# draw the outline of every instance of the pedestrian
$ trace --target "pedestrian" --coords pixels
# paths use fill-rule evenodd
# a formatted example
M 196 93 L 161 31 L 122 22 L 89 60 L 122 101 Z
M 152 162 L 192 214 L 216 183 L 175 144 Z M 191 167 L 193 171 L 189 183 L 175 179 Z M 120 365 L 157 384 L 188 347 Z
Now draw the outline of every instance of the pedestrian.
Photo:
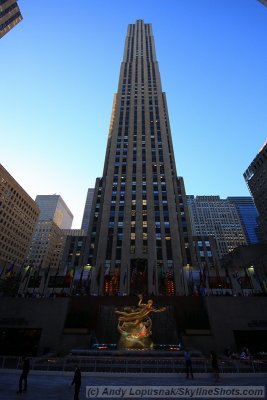
M 218 359 L 216 353 L 213 351 L 210 352 L 211 365 L 214 376 L 215 383 L 216 382 L 219 380 L 219 372 Z
M 16 394 L 20 394 L 27 391 L 27 378 L 29 373 L 30 367 L 30 362 L 29 358 L 25 357 L 22 357 L 22 372 L 20 376 L 19 383 L 19 389 Z M 23 389 L 22 388 L 22 382 L 24 382 Z
M 189 351 L 187 350 L 184 351 L 184 356 L 186 368 L 186 376 L 187 374 L 186 378 L 189 379 L 189 375 L 190 373 L 192 380 L 193 378 L 193 373 L 192 366 L 191 355 Z
M 75 385 L 74 394 L 74 400 L 79 400 L 79 395 L 81 384 L 81 371 L 78 365 L 75 366 L 75 371 L 72 383 L 71 385 Z

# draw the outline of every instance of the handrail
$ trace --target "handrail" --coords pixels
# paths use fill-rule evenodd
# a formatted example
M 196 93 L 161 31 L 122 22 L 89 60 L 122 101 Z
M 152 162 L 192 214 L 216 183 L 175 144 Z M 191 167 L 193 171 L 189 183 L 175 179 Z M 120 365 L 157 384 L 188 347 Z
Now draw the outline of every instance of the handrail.
M 164 371 L 170 373 L 185 373 L 185 367 L 184 359 L 179 357 L 139 357 L 129 357 L 121 355 L 116 357 L 108 356 L 100 356 L 96 357 L 90 356 L 77 356 L 55 357 L 35 357 L 31 358 L 31 370 L 35 371 L 39 370 L 46 371 L 73 371 L 76 364 L 79 364 L 81 368 L 84 372 L 120 372 L 124 373 L 133 372 L 137 373 L 146 372 L 163 373 Z M 266 360 L 243 361 L 235 360 L 219 360 L 219 365 L 220 373 L 241 373 L 248 372 L 252 373 L 263 372 L 267 372 L 267 364 Z M 0 356 L 0 369 L 12 369 L 17 370 L 21 368 L 21 358 L 14 356 Z M 212 372 L 210 361 L 207 358 L 192 358 L 192 366 L 194 371 L 198 373 L 205 373 Z

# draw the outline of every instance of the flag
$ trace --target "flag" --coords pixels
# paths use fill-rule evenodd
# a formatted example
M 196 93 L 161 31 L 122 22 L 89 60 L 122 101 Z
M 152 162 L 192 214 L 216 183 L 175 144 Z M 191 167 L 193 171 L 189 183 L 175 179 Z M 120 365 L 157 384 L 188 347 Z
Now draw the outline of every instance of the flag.
M 110 267 L 109 265 L 106 269 L 105 267 L 105 272 L 104 276 L 106 277 L 110 275 Z
M 193 270 L 192 266 L 189 271 L 189 283 L 194 284 Z
M 127 280 L 128 270 L 128 265 L 125 270 L 123 281 L 123 285 L 125 286 Z
M 164 272 L 163 265 L 161 265 L 161 268 L 159 274 L 159 280 L 161 283 L 164 279 Z
M 203 283 L 203 273 L 201 269 L 201 268 L 200 266 L 199 275 L 200 284 Z
M 233 276 L 237 281 L 239 284 L 240 286 L 241 284 L 241 282 L 242 280 L 240 276 L 238 271 L 236 271 L 233 275 Z
M 153 269 L 153 278 L 152 276 L 153 285 L 155 285 L 156 279 L 156 268 L 154 264 Z
M 1 278 L 5 271 L 6 267 L 6 262 L 2 269 L 0 274 L 0 278 Z
M 206 286 L 207 274 L 207 265 L 206 262 L 202 271 L 202 281 L 205 286 Z
M 41 261 L 37 270 L 35 267 L 34 272 L 34 276 L 35 278 L 39 276 L 40 272 L 43 262 L 44 261 Z
M 132 284 L 135 283 L 137 275 L 137 271 L 136 267 L 134 268 L 133 269 L 131 275 L 131 282 Z
M 100 286 L 101 274 L 101 265 L 100 265 L 97 272 L 96 281 L 98 286 Z
M 29 265 L 25 267 L 24 270 L 25 273 L 22 281 L 23 282 L 28 279 L 29 276 L 32 268 L 33 267 Z
M 69 285 L 71 285 L 72 281 L 74 277 L 74 270 L 73 268 L 71 269 L 68 271 L 67 270 L 66 279 L 66 283 Z
M 6 269 L 5 274 L 5 278 L 8 278 L 12 276 L 15 264 L 15 262 L 14 262 Z
M 56 270 L 55 276 L 58 276 L 59 272 L 59 270 L 60 266 L 58 264 L 57 272 Z
M 230 283 L 231 281 L 228 269 L 229 268 L 225 267 L 225 273 L 227 282 Z
M 165 277 L 170 280 L 173 278 L 173 270 L 170 268 L 169 268 L 166 273 Z
M 19 271 L 18 271 L 17 275 L 19 279 L 21 278 L 24 268 L 24 266 L 25 262 L 23 262 L 20 267 Z

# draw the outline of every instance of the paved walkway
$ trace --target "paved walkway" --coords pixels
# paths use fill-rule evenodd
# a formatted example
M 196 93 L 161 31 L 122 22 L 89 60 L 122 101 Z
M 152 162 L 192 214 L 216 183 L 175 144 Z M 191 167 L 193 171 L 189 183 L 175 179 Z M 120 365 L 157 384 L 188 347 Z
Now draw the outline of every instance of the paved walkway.
M 70 386 L 73 374 L 71 373 L 49 373 L 45 371 L 31 371 L 28 378 L 28 392 L 20 395 L 16 394 L 20 372 L 19 371 L 1 370 L 0 379 L 0 400 L 7 400 L 17 399 L 26 400 L 73 400 L 74 389 Z M 171 374 L 166 376 L 158 375 L 132 375 L 122 376 L 106 374 L 94 376 L 89 374 L 82 374 L 82 385 L 80 395 L 80 400 L 86 399 L 85 386 L 103 385 L 114 386 L 124 385 L 125 386 L 141 385 L 146 386 L 166 386 L 170 385 L 177 386 L 199 385 L 204 386 L 214 385 L 212 377 L 207 374 L 202 375 L 198 374 L 193 380 L 188 380 L 183 376 Z M 244 386 L 265 386 L 265 391 L 267 392 L 267 374 L 262 374 L 262 376 L 251 375 L 246 377 L 238 375 L 226 376 L 222 376 L 218 385 L 223 386 L 241 385 Z M 264 398 L 267 399 L 267 393 Z M 205 400 L 205 397 L 200 398 Z

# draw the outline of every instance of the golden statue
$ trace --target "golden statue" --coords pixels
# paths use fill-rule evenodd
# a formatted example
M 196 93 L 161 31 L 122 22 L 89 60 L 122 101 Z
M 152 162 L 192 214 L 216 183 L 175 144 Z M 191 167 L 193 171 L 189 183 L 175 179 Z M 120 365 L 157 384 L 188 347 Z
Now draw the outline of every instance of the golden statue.
M 125 307 L 123 311 L 115 311 L 119 315 L 118 320 L 118 331 L 120 332 L 121 336 L 119 343 L 119 348 L 130 349 L 145 349 L 152 348 L 153 344 L 149 336 L 151 335 L 152 331 L 152 322 L 148 315 L 152 312 L 160 312 L 165 311 L 166 308 L 164 307 L 157 309 L 153 307 L 153 300 L 148 300 L 147 304 L 142 302 L 142 295 L 139 295 L 139 301 L 137 307 Z

